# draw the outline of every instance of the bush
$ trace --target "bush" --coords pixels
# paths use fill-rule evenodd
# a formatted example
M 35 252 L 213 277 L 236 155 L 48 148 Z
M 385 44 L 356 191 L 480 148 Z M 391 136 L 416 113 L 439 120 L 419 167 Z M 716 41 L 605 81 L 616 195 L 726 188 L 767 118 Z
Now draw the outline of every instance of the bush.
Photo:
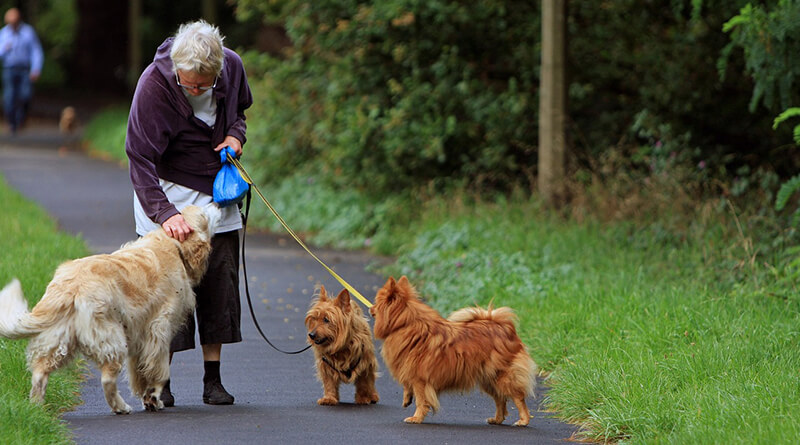
M 535 50 L 539 32 L 538 6 L 518 3 L 513 9 L 503 0 L 469 5 L 443 0 L 420 3 L 401 0 L 356 3 L 331 0 L 311 3 L 296 1 L 278 2 L 283 8 L 242 1 L 239 10 L 259 12 L 284 21 L 296 47 L 285 61 L 265 62 L 264 80 L 255 84 L 257 126 L 266 125 L 267 131 L 252 130 L 253 139 L 264 134 L 263 164 L 268 176 L 285 174 L 271 166 L 292 168 L 312 160 L 310 166 L 334 183 L 373 192 L 395 191 L 434 181 L 477 182 L 504 187 L 530 175 L 536 132 L 538 54 Z

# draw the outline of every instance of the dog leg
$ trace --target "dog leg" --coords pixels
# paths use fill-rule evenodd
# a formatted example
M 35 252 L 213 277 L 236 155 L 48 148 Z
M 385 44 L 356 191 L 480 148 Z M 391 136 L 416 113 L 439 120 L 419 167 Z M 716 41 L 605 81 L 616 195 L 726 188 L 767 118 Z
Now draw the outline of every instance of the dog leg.
M 425 418 L 432 408 L 438 407 L 438 400 L 434 389 L 431 386 L 423 384 L 415 384 L 413 387 L 413 391 L 416 396 L 416 407 L 414 415 L 405 419 L 404 422 L 414 424 L 419 424 L 423 422 Z
M 339 404 L 339 387 L 340 383 L 336 375 L 332 375 L 331 372 L 324 371 L 320 373 L 320 380 L 322 381 L 324 394 L 322 398 L 318 399 L 317 404 L 325 406 L 331 406 Z
M 375 386 L 375 375 L 372 371 L 367 373 L 356 378 L 355 383 L 356 390 L 355 397 L 355 404 L 376 404 L 379 400 L 379 396 Z
M 499 390 L 497 386 L 497 382 L 488 381 L 480 382 L 480 386 L 483 391 L 493 398 L 496 408 L 495 417 L 487 419 L 487 423 L 494 425 L 501 425 L 508 415 L 507 402 L 508 397 Z
M 409 386 L 405 386 L 404 384 L 403 391 L 403 408 L 407 407 L 412 403 L 414 394 L 413 389 Z
M 147 388 L 142 398 L 143 406 L 145 410 L 153 412 L 164 409 L 164 404 L 160 397 L 163 390 L 164 385 L 169 377 L 169 358 L 168 345 L 162 345 L 157 340 L 147 344 L 147 346 L 158 352 L 152 353 L 155 358 L 151 366 L 144 369 L 137 367 L 137 370 L 146 374 L 138 377 L 144 381 Z
M 29 365 L 32 375 L 31 381 L 32 385 L 29 395 L 30 400 L 35 403 L 43 404 L 45 400 L 45 395 L 50 373 L 57 369 L 64 363 L 70 360 L 72 356 L 69 346 L 61 345 L 51 345 L 46 336 L 39 336 L 31 340 L 28 347 Z
M 141 398 L 145 396 L 148 388 L 148 383 L 141 370 L 145 365 L 140 362 L 139 358 L 143 354 L 141 346 L 133 342 L 129 346 L 127 361 L 129 387 L 134 397 Z
M 514 426 L 526 426 L 529 424 L 531 417 L 530 413 L 526 404 L 524 396 L 514 396 L 513 400 L 519 412 L 520 418 L 517 422 L 514 423 Z
M 35 403 L 40 404 L 44 403 L 47 384 L 49 377 L 49 371 L 46 370 L 39 367 L 35 367 L 32 372 L 32 387 L 29 396 L 30 400 Z
M 155 412 L 163 409 L 164 405 L 160 398 L 161 393 L 163 389 L 163 383 L 161 384 L 157 384 L 147 389 L 145 394 L 142 400 L 144 409 L 148 411 Z
M 505 419 L 508 415 L 507 406 L 507 400 L 504 396 L 495 395 L 493 396 L 496 406 L 496 410 L 495 417 L 487 419 L 488 424 L 498 425 L 502 424 Z
M 119 393 L 117 383 L 118 377 L 123 365 L 117 362 L 110 362 L 101 365 L 101 380 L 106 400 L 112 411 L 117 414 L 129 414 L 132 409 L 124 400 Z

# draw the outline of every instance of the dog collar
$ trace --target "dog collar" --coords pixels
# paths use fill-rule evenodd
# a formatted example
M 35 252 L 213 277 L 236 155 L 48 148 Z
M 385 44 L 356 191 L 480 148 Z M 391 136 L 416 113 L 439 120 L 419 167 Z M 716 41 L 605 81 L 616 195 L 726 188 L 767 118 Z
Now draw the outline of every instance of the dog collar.
M 327 357 L 323 356 L 321 357 L 322 361 L 334 370 L 339 373 L 343 375 L 346 379 L 350 379 L 354 370 L 360 362 L 363 355 L 362 353 L 349 369 L 345 370 L 338 369 L 329 361 Z

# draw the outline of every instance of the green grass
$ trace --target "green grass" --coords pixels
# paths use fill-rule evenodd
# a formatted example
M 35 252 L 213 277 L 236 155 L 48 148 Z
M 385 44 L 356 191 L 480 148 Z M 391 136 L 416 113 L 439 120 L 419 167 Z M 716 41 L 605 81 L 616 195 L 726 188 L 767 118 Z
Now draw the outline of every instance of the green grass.
M 756 268 L 743 272 L 718 267 L 731 247 L 713 249 L 723 241 L 705 238 L 679 243 L 661 243 L 648 231 L 621 225 L 576 224 L 549 217 L 533 202 L 519 201 L 507 205 L 445 206 L 428 209 L 411 249 L 404 252 L 392 268 L 393 274 L 407 274 L 442 313 L 470 304 L 513 306 L 520 318 L 520 331 L 536 362 L 550 373 L 548 405 L 568 421 L 584 426 L 587 438 L 635 443 L 726 444 L 749 443 L 794 443 L 800 435 L 800 305 L 791 280 L 775 280 L 780 273 L 771 268 Z
M 77 364 L 51 375 L 47 390 L 45 404 L 41 406 L 31 404 L 27 399 L 30 388 L 30 374 L 26 368 L 25 355 L 26 340 L 0 340 L 0 443 L 17 444 L 51 444 L 72 443 L 71 433 L 57 415 L 75 406 L 79 401 L 81 374 Z M 0 275 L 0 286 L 4 286 L 14 277 L 18 277 L 31 307 L 40 298 L 57 265 L 65 260 L 86 255 L 89 251 L 82 241 L 58 232 L 54 223 L 43 210 L 27 201 L 5 183 L 0 176 L 0 208 L 4 208 L 5 216 L 0 219 Z
M 85 129 L 84 134 L 84 140 L 89 153 L 107 160 L 114 160 L 126 165 L 127 159 L 125 152 L 125 140 L 129 107 L 121 105 L 108 108 L 98 113 L 90 120 Z

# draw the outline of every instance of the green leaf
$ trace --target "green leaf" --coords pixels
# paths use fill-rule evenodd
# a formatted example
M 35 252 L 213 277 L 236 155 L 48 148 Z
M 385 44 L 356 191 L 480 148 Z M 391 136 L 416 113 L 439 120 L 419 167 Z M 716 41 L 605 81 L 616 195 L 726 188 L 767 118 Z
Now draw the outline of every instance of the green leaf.
M 777 129 L 780 124 L 793 117 L 800 116 L 800 108 L 796 107 L 793 107 L 786 110 L 776 117 L 773 124 L 773 129 Z
M 775 210 L 780 211 L 784 209 L 789 199 L 800 187 L 800 175 L 796 175 L 782 185 L 776 197 Z

